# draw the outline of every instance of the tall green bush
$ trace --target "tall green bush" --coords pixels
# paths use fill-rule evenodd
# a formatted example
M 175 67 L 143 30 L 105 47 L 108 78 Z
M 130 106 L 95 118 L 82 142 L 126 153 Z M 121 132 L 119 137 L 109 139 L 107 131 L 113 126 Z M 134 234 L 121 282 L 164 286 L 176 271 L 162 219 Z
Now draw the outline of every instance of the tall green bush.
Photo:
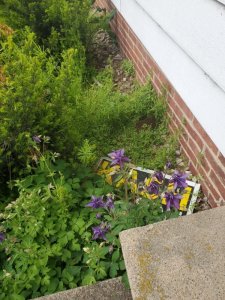
M 1 104 L 0 109 L 0 139 L 1 143 L 0 154 L 0 167 L 2 175 L 1 180 L 12 178 L 14 174 L 18 175 L 29 163 L 32 159 L 32 154 L 29 144 L 30 138 L 34 135 L 47 135 L 51 137 L 52 143 L 51 148 L 61 152 L 69 152 L 73 155 L 73 148 L 75 143 L 79 143 L 81 136 L 73 114 L 71 112 L 75 107 L 81 93 L 82 89 L 81 83 L 84 70 L 84 61 L 81 60 L 78 54 L 78 50 L 71 48 L 63 52 L 61 65 L 59 66 L 56 61 L 38 46 L 35 41 L 35 35 L 27 30 L 22 33 L 23 37 L 18 44 L 14 41 L 11 35 L 6 42 L 2 44 L 2 50 L 0 54 L 0 63 L 2 66 L 2 73 L 5 79 L 2 83 L 2 87 L 0 91 Z
M 87 45 L 89 39 L 91 34 L 91 30 L 89 21 L 90 5 L 90 0 L 42 0 L 38 1 L 30 0 L 7 0 L 3 1 L 7 14 L 7 19 L 13 28 L 18 29 L 22 29 L 28 25 L 37 36 L 39 44 L 43 45 L 51 50 L 51 52 L 60 56 L 60 53 L 64 50 L 73 47 L 79 49 L 80 56 L 82 52 L 82 47 Z

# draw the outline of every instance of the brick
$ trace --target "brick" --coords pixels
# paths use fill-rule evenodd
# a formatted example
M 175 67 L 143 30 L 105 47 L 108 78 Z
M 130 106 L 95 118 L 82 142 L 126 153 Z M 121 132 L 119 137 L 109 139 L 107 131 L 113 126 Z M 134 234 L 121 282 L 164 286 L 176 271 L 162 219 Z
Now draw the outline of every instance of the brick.
M 208 185 L 203 182 L 201 182 L 201 188 L 205 196 L 208 197 L 210 192 L 209 187 L 207 186 Z
M 170 92 L 173 88 L 170 82 L 166 77 L 163 72 L 160 71 L 158 74 L 158 76 L 159 80 L 163 83 L 162 84 L 166 89 L 166 90 Z
M 208 197 L 208 201 L 211 207 L 211 208 L 215 208 L 219 206 L 218 205 L 215 201 L 215 199 L 213 195 L 214 194 L 209 194 Z
M 182 125 L 183 113 L 178 105 L 174 105 L 174 110 L 175 114 L 179 119 L 181 125 Z
M 214 171 L 215 171 L 217 175 L 221 182 L 225 182 L 225 173 L 220 166 L 219 166 L 217 161 L 218 159 L 217 157 L 215 158 L 206 147 L 205 154 L 206 158 L 209 163 Z
M 221 196 L 212 185 L 210 188 L 210 192 L 212 196 L 212 198 L 215 200 L 213 201 L 218 201 L 221 197 Z
M 188 146 L 187 141 L 183 138 L 181 136 L 180 140 L 183 150 L 185 151 L 189 159 L 192 163 L 195 168 L 195 170 L 197 170 L 195 166 L 197 165 L 197 160 L 195 155 L 192 151 L 190 147 Z
M 218 178 L 213 169 L 212 171 L 211 169 L 210 174 L 210 180 L 212 180 L 212 181 L 215 185 L 218 190 L 218 191 L 223 197 L 225 200 L 225 187 Z
M 193 128 L 188 121 L 187 123 L 186 121 L 185 128 L 185 129 L 190 136 L 192 136 L 192 137 L 198 145 L 200 149 L 203 149 L 204 144 L 200 136 L 199 135 Z
M 186 117 L 189 121 L 193 121 L 194 117 L 193 113 L 192 113 L 185 103 L 183 102 L 182 106 L 182 110 L 184 113 Z
M 192 135 L 190 135 L 187 133 L 189 136 L 189 145 L 193 152 L 196 156 L 196 158 L 200 159 L 201 151 L 199 147 L 191 136 Z
M 138 39 L 132 30 L 129 28 L 128 33 L 128 34 L 130 38 L 136 46 L 137 43 L 138 45 L 139 40 L 138 42 Z
M 156 86 L 158 86 L 159 89 L 162 90 L 162 83 L 157 76 L 154 76 L 154 77 L 153 81 Z
M 218 153 L 218 149 L 213 142 L 204 129 L 200 124 L 196 118 L 194 116 L 193 123 L 194 129 L 195 127 L 198 133 L 199 131 L 199 133 L 202 137 L 205 142 L 212 151 L 216 154 Z
M 223 167 L 225 168 L 225 158 L 222 154 L 222 153 L 219 152 L 218 154 L 218 158 Z
M 156 63 L 150 55 L 151 54 L 147 53 L 145 55 L 145 59 L 147 63 L 151 66 L 152 69 L 157 70 L 159 69 L 158 65 Z

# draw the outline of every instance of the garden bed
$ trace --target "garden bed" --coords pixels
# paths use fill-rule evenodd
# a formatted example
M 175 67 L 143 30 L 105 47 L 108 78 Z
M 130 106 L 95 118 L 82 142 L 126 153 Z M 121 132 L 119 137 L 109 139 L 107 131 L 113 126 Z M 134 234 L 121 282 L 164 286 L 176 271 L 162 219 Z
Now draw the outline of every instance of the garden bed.
M 29 299 L 120 276 L 127 282 L 126 273 L 118 234 L 123 230 L 156 222 L 179 215 L 177 210 L 182 188 L 186 187 L 185 163 L 176 153 L 178 146 L 177 137 L 169 133 L 165 99 L 157 95 L 150 84 L 141 87 L 135 82 L 133 66 L 128 61 L 123 59 L 118 48 L 107 32 L 99 29 L 98 21 L 91 19 L 88 6 L 79 5 L 75 7 L 70 7 L 71 3 L 65 0 L 67 6 L 62 6 L 59 13 L 54 0 L 51 7 L 45 8 L 46 2 L 38 3 L 34 11 L 32 5 L 28 7 L 21 1 L 21 11 L 5 1 L 6 19 L 13 28 L 8 35 L 0 36 L 2 43 L 0 57 L 1 67 L 1 107 L 2 121 L 0 125 L 0 138 L 1 142 L 0 161 L 1 174 L 0 183 L 1 194 L 0 233 L 0 299 Z M 122 148 L 126 149 L 127 154 L 136 165 L 158 171 L 151 173 L 151 180 L 145 187 L 157 201 L 153 201 L 144 195 L 133 195 L 127 167 L 122 164 L 127 159 Z M 116 175 L 118 182 L 122 179 L 127 183 L 123 186 L 111 185 L 105 182 L 105 178 L 96 174 L 93 167 L 100 157 L 108 153 L 111 158 L 111 164 L 121 166 Z M 178 176 L 184 184 L 167 191 L 163 183 L 164 177 L 161 172 L 170 160 L 172 180 Z M 162 200 L 166 199 L 166 210 L 162 211 Z M 121 154 L 118 162 L 113 161 L 118 154 Z M 96 59 L 93 63 L 91 56 L 92 50 Z M 178 166 L 180 171 L 175 175 L 174 171 Z M 44 30 L 51 27 L 51 32 Z M 23 27 L 29 25 L 30 29 Z

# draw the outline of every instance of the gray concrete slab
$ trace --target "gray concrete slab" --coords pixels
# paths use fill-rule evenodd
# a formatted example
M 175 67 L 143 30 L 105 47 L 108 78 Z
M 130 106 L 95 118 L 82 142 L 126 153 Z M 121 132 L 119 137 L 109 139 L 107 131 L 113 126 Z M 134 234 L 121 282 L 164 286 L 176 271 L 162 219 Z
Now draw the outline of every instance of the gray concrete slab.
M 225 300 L 225 207 L 220 207 L 188 216 L 178 218 L 157 223 L 143 227 L 136 228 L 125 231 L 120 234 L 121 243 L 132 294 L 134 300 L 145 300 L 149 299 L 160 300 L 168 299 L 179 300 Z
M 78 288 L 72 289 L 65 291 L 42 297 L 34 299 L 35 300 L 132 300 L 132 298 L 130 290 L 126 289 L 121 281 L 121 278 L 116 278 L 104 281 L 103 281 L 90 286 L 83 286 Z

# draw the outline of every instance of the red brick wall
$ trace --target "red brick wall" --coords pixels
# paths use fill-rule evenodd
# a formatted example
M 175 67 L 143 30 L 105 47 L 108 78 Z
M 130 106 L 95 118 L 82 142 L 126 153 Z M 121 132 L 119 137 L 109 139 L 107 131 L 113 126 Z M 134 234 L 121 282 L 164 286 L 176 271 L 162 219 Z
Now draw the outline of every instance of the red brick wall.
M 169 107 L 168 112 L 170 119 L 170 128 L 172 132 L 179 128 L 183 128 L 183 133 L 180 139 L 181 146 L 184 153 L 189 160 L 190 164 L 190 168 L 193 173 L 201 176 L 201 183 L 204 193 L 209 199 L 211 206 L 214 207 L 225 203 L 225 158 L 220 152 L 198 121 L 189 109 L 185 103 L 165 76 L 162 71 L 131 29 L 118 11 L 111 23 L 112 29 L 117 36 L 121 51 L 128 58 L 132 61 L 135 67 L 137 79 L 143 84 L 150 78 L 156 90 L 160 95 L 166 87 L 166 95 Z M 115 8 L 110 0 L 97 0 L 94 5 L 105 8 L 109 11 Z

